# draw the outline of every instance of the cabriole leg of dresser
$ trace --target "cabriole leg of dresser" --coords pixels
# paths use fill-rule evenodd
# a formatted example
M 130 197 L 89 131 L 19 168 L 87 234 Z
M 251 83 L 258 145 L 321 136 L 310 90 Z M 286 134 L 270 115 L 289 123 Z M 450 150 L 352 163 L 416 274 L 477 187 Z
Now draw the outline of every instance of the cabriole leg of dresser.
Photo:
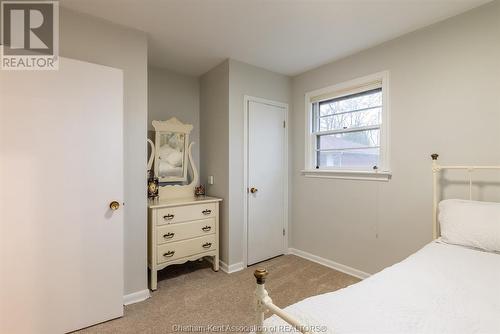
M 150 287 L 152 291 L 157 290 L 157 270 L 155 270 L 151 269 L 150 278 Z
M 213 270 L 217 272 L 218 270 L 219 272 L 219 258 L 218 254 L 213 256 Z

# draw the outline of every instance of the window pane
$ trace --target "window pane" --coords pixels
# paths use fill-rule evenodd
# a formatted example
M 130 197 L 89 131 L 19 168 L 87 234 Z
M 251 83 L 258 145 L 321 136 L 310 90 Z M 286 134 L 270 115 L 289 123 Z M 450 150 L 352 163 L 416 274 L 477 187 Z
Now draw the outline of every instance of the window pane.
M 352 132 L 318 136 L 317 149 L 323 150 L 328 149 L 341 149 L 360 148 L 378 146 L 380 145 L 380 129 L 375 129 L 371 130 L 359 131 Z
M 333 151 L 318 151 L 318 167 L 340 168 L 371 169 L 375 166 L 378 166 L 379 154 L 379 148 L 370 148 L 368 149 L 351 150 Z
M 377 108 L 347 113 L 335 114 L 327 116 L 320 117 L 319 122 L 319 131 L 325 131 L 343 129 L 381 124 L 381 108 L 377 106 Z
M 319 104 L 319 116 L 331 115 L 339 113 L 348 112 L 355 110 L 364 109 L 374 107 L 378 107 L 382 106 L 382 91 L 380 87 L 379 89 L 371 90 L 366 92 L 354 94 L 330 100 L 321 102 Z

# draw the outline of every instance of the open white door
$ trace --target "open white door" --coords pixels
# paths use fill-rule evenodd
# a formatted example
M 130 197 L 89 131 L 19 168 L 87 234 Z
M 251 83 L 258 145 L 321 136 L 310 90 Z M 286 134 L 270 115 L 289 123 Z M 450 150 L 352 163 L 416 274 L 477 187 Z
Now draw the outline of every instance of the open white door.
M 280 104 L 250 100 L 247 105 L 248 115 L 248 137 L 247 141 L 248 163 L 248 188 L 247 201 L 248 205 L 247 258 L 247 266 L 276 256 L 284 254 L 285 234 L 285 183 L 287 179 L 286 170 L 286 158 L 285 124 L 286 108 Z
M 123 179 L 123 79 L 121 70 L 68 59 L 60 59 L 59 71 L 0 71 L 0 321 L 0 333 L 63 333 L 121 316 L 123 312 Z M 118 201 L 121 207 L 114 212 L 110 208 L 111 201 Z

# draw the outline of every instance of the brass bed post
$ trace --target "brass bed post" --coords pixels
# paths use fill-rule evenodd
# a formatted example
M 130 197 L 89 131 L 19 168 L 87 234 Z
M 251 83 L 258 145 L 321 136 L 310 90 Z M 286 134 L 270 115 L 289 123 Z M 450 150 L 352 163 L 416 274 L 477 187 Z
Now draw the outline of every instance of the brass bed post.
M 312 334 L 308 331 L 308 327 L 299 322 L 293 315 L 289 314 L 277 306 L 273 304 L 272 300 L 269 296 L 267 291 L 265 288 L 265 281 L 268 274 L 267 270 L 263 268 L 258 268 L 254 273 L 256 280 L 255 301 L 256 299 L 256 313 L 257 327 L 255 331 L 258 334 L 267 332 L 263 326 L 264 320 L 264 314 L 268 311 L 272 314 L 276 315 L 301 333 L 306 334 Z M 272 328 L 270 332 L 274 332 Z
M 265 305 L 265 301 L 268 300 L 272 302 L 265 288 L 265 281 L 268 274 L 267 270 L 264 268 L 259 268 L 254 271 L 254 276 L 256 279 L 256 289 L 255 293 L 256 307 L 256 315 L 257 327 L 255 332 L 258 334 L 263 333 L 264 315 L 268 308 Z
M 437 176 L 438 172 L 439 174 L 440 169 L 437 163 L 437 160 L 439 156 L 439 155 L 435 153 L 431 155 L 432 161 L 433 183 L 433 205 L 432 209 L 433 217 L 433 226 L 432 231 L 434 240 L 437 239 L 438 235 L 438 228 L 437 219 L 438 221 L 437 212 L 438 201 Z

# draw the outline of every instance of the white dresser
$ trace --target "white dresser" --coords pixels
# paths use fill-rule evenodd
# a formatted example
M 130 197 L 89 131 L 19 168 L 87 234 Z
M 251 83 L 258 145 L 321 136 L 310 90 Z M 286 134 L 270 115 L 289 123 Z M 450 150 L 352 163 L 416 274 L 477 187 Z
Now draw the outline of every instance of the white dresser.
M 219 203 L 222 199 L 206 196 L 197 198 L 161 200 L 149 203 L 148 226 L 148 265 L 151 271 L 150 282 L 151 290 L 157 290 L 157 271 L 173 264 L 178 264 L 208 256 L 213 257 L 213 270 L 218 271 L 219 265 L 219 249 L 218 245 L 219 235 Z

